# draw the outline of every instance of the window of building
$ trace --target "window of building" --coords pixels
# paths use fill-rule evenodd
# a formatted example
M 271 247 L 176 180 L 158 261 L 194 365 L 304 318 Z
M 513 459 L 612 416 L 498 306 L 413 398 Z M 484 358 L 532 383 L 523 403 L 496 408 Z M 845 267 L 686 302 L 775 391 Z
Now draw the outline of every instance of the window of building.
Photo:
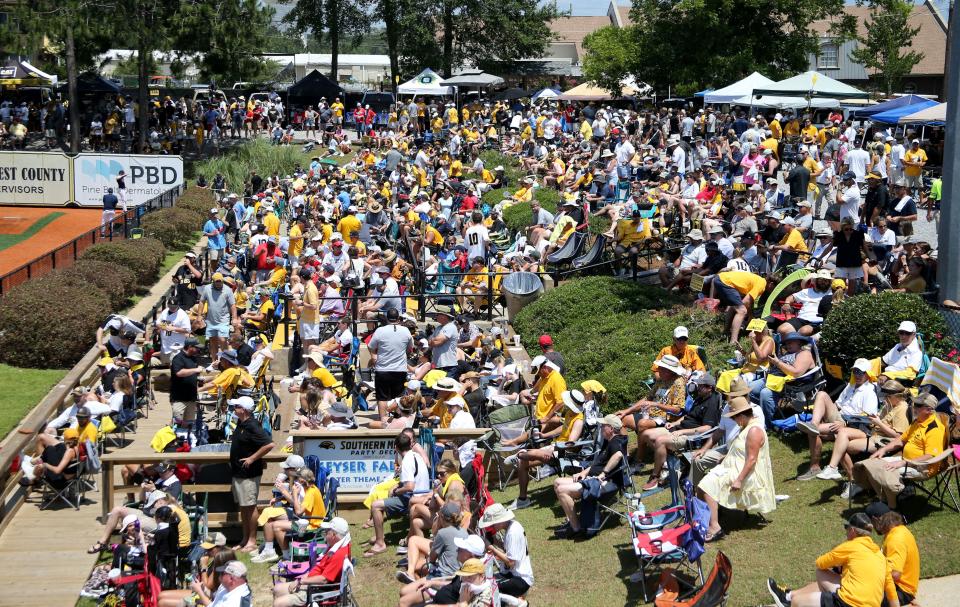
M 839 66 L 838 62 L 839 58 L 839 45 L 833 41 L 824 41 L 821 45 L 818 60 L 818 68 L 823 69 L 837 69 Z

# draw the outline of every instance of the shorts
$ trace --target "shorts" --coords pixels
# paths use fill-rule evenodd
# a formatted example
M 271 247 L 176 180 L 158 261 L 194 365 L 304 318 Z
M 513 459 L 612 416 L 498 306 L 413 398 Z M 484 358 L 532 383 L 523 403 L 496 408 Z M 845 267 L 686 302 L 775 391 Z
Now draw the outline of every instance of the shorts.
M 504 594 L 518 598 L 527 594 L 531 586 L 523 579 L 508 572 L 508 573 L 496 575 L 499 592 L 502 596 Z
M 874 435 L 868 436 L 867 451 L 868 453 L 872 453 L 889 444 L 893 439 L 889 437 Z
M 397 516 L 407 514 L 409 510 L 409 505 L 410 495 L 404 495 L 402 496 L 390 496 L 384 500 L 385 510 L 387 516 Z
M 172 414 L 175 419 L 180 419 L 186 421 L 193 421 L 196 419 L 197 409 L 197 401 L 178 401 L 172 403 Z
M 725 284 L 721 280 L 717 279 L 714 284 L 718 298 L 722 304 L 729 306 L 743 306 L 743 302 L 741 294 L 736 289 Z
M 376 371 L 374 377 L 374 382 L 377 401 L 386 401 L 398 398 L 403 395 L 405 389 L 404 385 L 407 379 L 407 373 L 404 371 Z
M 53 129 L 45 129 L 45 136 L 48 138 L 56 138 L 56 131 Z
M 915 189 L 919 189 L 923 188 L 923 182 L 922 175 L 913 176 L 905 175 L 904 177 L 907 187 Z
M 799 331 L 802 327 L 811 327 L 815 329 L 819 328 L 822 323 L 817 323 L 810 321 L 805 320 L 798 317 L 794 317 L 794 318 L 784 321 L 784 323 L 790 325 L 795 331 Z
M 899 602 L 901 606 L 907 606 L 911 604 L 914 600 L 915 596 L 903 590 L 898 586 L 896 586 L 896 590 Z M 885 595 L 880 607 L 888 607 L 889 603 Z
M 864 275 L 862 267 L 836 267 L 834 274 L 834 278 L 845 279 L 862 279 Z
M 287 604 L 291 605 L 295 607 L 305 606 L 307 603 L 307 590 L 300 590 L 300 591 L 289 594 L 287 599 Z
M 835 593 L 821 593 L 820 607 L 851 607 L 846 603 Z
M 208 338 L 228 338 L 230 334 L 230 325 L 226 324 L 210 324 L 208 323 L 205 330 L 205 336 Z
M 315 323 L 308 323 L 304 321 L 301 321 L 300 328 L 301 339 L 306 340 L 319 340 L 320 326 L 319 322 Z
M 675 451 L 682 451 L 686 450 L 690 437 L 689 435 L 683 435 L 671 434 L 670 448 Z
M 148 533 L 153 533 L 157 528 L 157 524 L 155 520 L 139 510 L 134 510 L 139 522 L 140 522 L 141 530 Z
M 240 478 L 234 477 L 232 480 L 232 494 L 239 507 L 245 507 L 256 506 L 258 498 L 260 481 L 260 476 L 252 478 Z

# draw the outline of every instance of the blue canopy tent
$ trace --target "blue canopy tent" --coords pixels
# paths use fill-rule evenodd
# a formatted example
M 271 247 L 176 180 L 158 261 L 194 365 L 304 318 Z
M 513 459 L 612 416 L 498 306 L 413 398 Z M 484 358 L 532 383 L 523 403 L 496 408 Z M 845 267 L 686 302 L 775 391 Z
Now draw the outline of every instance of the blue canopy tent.
M 915 95 L 905 95 L 903 96 L 894 98 L 877 104 L 872 106 L 853 111 L 853 117 L 859 118 L 871 116 L 901 107 L 908 106 L 928 100 L 923 97 Z
M 874 115 L 869 118 L 876 123 L 893 124 L 897 124 L 900 118 L 914 113 L 924 109 L 938 105 L 936 101 L 921 98 L 921 101 L 913 104 L 897 107 Z
M 712 93 L 716 89 L 710 88 L 705 89 L 705 90 L 694 93 L 694 97 L 704 97 L 708 94 Z

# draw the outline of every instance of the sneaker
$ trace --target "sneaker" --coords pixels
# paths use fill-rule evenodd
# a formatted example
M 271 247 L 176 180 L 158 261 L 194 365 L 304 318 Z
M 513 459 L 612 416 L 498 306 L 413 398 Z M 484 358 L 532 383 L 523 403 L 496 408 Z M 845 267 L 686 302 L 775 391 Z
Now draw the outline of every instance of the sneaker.
M 519 452 L 506 457 L 503 461 L 503 464 L 507 466 L 516 466 L 518 462 L 519 458 Z
M 279 561 L 280 557 L 274 550 L 265 550 L 250 559 L 252 563 L 270 563 Z
M 528 498 L 521 498 L 517 497 L 507 508 L 509 510 L 515 510 L 528 508 L 532 505 L 532 501 Z
M 821 472 L 821 468 L 815 468 L 811 467 L 804 473 L 796 477 L 796 480 L 801 481 L 808 481 L 814 479 Z
M 409 552 L 406 546 L 398 546 L 396 550 L 396 554 L 399 555 L 405 555 Z
M 395 575 L 396 579 L 402 583 L 407 584 L 413 583 L 415 581 L 413 577 L 409 575 L 406 571 L 397 571 Z
M 797 429 L 811 436 L 820 436 L 819 428 L 810 422 L 805 421 L 801 421 L 797 423 Z
M 816 476 L 817 478 L 823 480 L 841 480 L 844 478 L 839 472 L 837 468 L 830 466 L 825 466 Z
M 787 596 L 790 591 L 788 588 L 781 586 L 772 578 L 768 578 L 767 583 L 767 587 L 769 592 L 774 599 L 777 606 L 780 607 L 790 607 L 791 603 Z
M 659 478 L 651 478 L 642 487 L 643 491 L 649 491 L 655 489 L 659 486 Z
M 844 485 L 844 489 L 841 494 L 841 498 L 850 500 L 854 498 L 858 494 L 862 491 L 861 487 L 855 483 L 849 482 Z

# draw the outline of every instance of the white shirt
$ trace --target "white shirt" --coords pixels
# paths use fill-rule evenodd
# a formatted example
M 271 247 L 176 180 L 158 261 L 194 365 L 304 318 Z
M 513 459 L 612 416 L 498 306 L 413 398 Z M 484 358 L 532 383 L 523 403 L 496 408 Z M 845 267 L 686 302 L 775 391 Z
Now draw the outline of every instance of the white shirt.
M 461 410 L 456 413 L 451 420 L 449 427 L 451 429 L 472 429 L 476 428 L 475 420 L 467 409 L 461 408 Z
M 489 239 L 489 232 L 488 228 L 482 224 L 471 225 L 465 232 L 464 237 L 464 242 L 467 247 L 470 261 L 477 257 L 486 259 L 486 250 Z
M 923 354 L 915 337 L 905 348 L 898 344 L 885 354 L 882 358 L 885 365 L 885 370 L 892 371 L 903 371 L 909 368 L 919 371 L 923 358 Z
M 818 315 L 818 311 L 821 300 L 832 293 L 829 290 L 825 292 L 816 291 L 814 287 L 810 287 L 793 294 L 796 302 L 803 304 L 797 316 L 802 320 L 810 322 L 822 322 L 823 318 Z
M 858 185 L 855 183 L 843 191 L 842 200 L 840 211 L 840 216 L 841 220 L 847 217 L 853 218 L 855 223 L 859 223 L 859 211 L 861 200 L 860 190 Z
M 686 172 L 686 151 L 679 145 L 677 145 L 671 155 L 671 162 L 677 169 L 678 173 L 682 174 Z
M 879 245 L 887 245 L 892 247 L 896 245 L 896 236 L 892 230 L 887 229 L 881 234 L 877 227 L 873 227 L 868 232 L 867 237 L 869 242 Z
M 734 246 L 732 242 L 725 237 L 724 237 L 716 241 L 718 245 L 720 252 L 725 255 L 728 259 L 732 259 L 734 254 Z
M 635 149 L 629 140 L 625 140 L 617 144 L 615 151 L 618 165 L 623 165 L 628 164 L 635 154 Z
M 691 268 L 696 265 L 702 265 L 706 259 L 706 252 L 705 247 L 702 243 L 695 246 L 691 244 L 685 246 L 681 253 L 681 260 L 680 269 L 684 269 Z
M 402 459 L 399 480 L 401 486 L 412 481 L 414 486 L 414 493 L 424 493 L 430 490 L 430 481 L 428 468 L 422 457 L 411 449 L 405 453 Z
M 512 575 L 519 577 L 532 587 L 534 580 L 531 560 L 529 554 L 528 545 L 523 527 L 518 521 L 513 520 L 508 527 L 504 539 L 504 550 L 508 558 L 514 562 L 514 567 L 508 570 Z M 502 561 L 497 564 L 502 566 Z
M 171 314 L 168 309 L 164 309 L 158 322 L 180 329 L 184 329 L 189 332 L 191 328 L 191 323 L 188 315 L 183 309 L 178 308 L 176 312 Z M 174 348 L 182 348 L 187 336 L 187 333 L 182 333 L 160 330 L 161 342 L 161 350 L 164 354 L 168 354 L 172 352 Z
M 905 149 L 903 145 L 899 143 L 895 143 L 891 148 L 889 155 L 891 167 L 897 170 L 903 170 L 902 160 L 905 153 Z
M 848 384 L 841 393 L 836 402 L 837 408 L 842 416 L 856 416 L 873 415 L 878 412 L 878 401 L 874 384 L 866 380 L 862 385 Z
M 869 153 L 861 148 L 852 150 L 847 154 L 846 161 L 848 167 L 856 176 L 857 182 L 863 182 L 866 174 L 866 169 L 870 159 Z
M 688 137 L 692 137 L 694 125 L 694 121 L 689 115 L 682 120 L 680 125 L 681 131 L 681 136 Z
M 219 586 L 209 607 L 251 607 L 252 603 L 252 599 L 251 592 L 248 585 L 245 583 L 229 591 L 222 585 Z

